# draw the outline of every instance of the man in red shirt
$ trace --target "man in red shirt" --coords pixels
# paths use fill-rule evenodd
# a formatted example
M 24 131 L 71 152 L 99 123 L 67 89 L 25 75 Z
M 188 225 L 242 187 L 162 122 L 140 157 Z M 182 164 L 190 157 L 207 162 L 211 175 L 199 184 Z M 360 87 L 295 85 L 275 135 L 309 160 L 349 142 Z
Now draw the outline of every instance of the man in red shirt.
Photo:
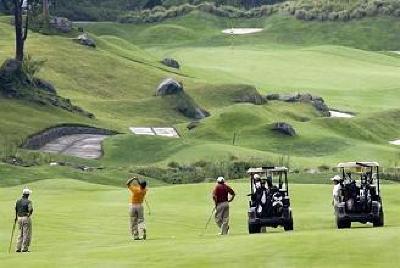
M 218 177 L 216 186 L 213 192 L 213 199 L 215 203 L 216 207 L 215 218 L 216 223 L 221 230 L 220 235 L 227 235 L 229 228 L 229 202 L 233 201 L 234 197 L 235 197 L 235 193 L 232 188 L 225 184 L 225 179 L 222 177 Z

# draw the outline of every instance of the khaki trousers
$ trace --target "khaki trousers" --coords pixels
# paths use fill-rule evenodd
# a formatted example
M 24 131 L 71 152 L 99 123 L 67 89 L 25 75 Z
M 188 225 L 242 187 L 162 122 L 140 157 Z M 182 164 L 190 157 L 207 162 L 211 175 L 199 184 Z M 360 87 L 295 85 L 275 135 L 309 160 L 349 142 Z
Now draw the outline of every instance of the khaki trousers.
M 144 218 L 144 210 L 142 204 L 130 204 L 129 210 L 130 220 L 130 229 L 131 233 L 134 238 L 139 238 L 139 235 L 141 232 L 142 236 L 145 229 Z
M 17 243 L 16 250 L 21 251 L 27 251 L 30 245 L 32 236 L 32 222 L 30 217 L 18 217 L 17 222 L 18 223 L 19 235 L 17 239 Z
M 229 203 L 227 202 L 224 202 L 217 204 L 216 208 L 215 219 L 217 225 L 221 230 L 221 235 L 225 235 L 228 234 L 229 226 Z

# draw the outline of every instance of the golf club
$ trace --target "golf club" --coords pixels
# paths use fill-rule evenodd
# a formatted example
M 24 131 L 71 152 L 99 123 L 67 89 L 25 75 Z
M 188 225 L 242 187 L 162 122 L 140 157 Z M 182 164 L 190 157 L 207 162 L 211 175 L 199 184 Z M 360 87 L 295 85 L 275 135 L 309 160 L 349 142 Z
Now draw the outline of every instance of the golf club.
M 201 236 L 203 236 L 205 233 L 207 229 L 213 215 L 216 209 L 216 207 L 214 207 L 208 219 L 208 221 L 207 221 L 204 229 L 200 235 Z
M 14 219 L 14 221 L 11 234 L 9 245 L 8 249 L 8 253 L 10 254 L 12 245 L 13 237 L 14 239 L 14 234 L 16 226 L 17 219 Z
M 151 212 L 150 207 L 148 203 L 147 199 L 145 199 L 145 203 L 148 209 L 148 215 L 151 216 Z

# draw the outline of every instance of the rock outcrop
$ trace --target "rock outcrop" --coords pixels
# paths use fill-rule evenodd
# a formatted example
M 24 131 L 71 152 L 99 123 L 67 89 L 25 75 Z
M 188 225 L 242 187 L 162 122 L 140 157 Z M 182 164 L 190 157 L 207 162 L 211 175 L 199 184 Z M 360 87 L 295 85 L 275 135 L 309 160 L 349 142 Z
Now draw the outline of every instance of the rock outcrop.
M 164 59 L 160 62 L 166 66 L 177 69 L 180 69 L 180 65 L 178 61 L 172 58 L 166 58 Z
M 156 91 L 155 95 L 157 96 L 161 96 L 178 94 L 183 92 L 183 85 L 174 79 L 170 78 L 167 78 L 162 81 L 157 88 Z
M 287 95 L 273 93 L 266 96 L 266 99 L 269 100 L 281 101 L 290 102 L 300 102 L 309 103 L 313 105 L 317 111 L 321 112 L 323 115 L 329 117 L 329 108 L 326 104 L 323 98 L 319 96 L 315 96 L 308 93 L 301 94 Z
M 86 33 L 82 33 L 84 34 L 80 34 L 74 41 L 82 45 L 94 48 L 96 48 L 96 41 L 94 39 L 90 38 L 88 34 Z
M 290 124 L 283 122 L 277 122 L 272 125 L 272 130 L 273 130 L 279 133 L 289 136 L 294 136 L 296 135 L 296 131 L 295 130 Z
M 185 92 L 182 84 L 171 78 L 166 78 L 168 79 L 163 80 L 157 88 L 155 94 L 157 96 L 161 96 L 173 106 L 175 110 L 187 117 L 198 120 L 210 116 L 210 113 L 201 107 Z

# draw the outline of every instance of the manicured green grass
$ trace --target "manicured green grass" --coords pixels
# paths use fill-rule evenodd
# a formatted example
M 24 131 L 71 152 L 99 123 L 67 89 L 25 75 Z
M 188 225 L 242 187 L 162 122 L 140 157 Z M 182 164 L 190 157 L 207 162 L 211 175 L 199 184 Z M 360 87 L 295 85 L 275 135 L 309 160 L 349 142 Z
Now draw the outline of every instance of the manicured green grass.
M 376 160 L 389 167 L 399 159 L 398 148 L 387 142 L 400 137 L 398 104 L 399 98 L 400 60 L 395 54 L 367 51 L 331 44 L 350 45 L 358 48 L 388 50 L 395 50 L 398 43 L 392 34 L 400 25 L 396 18 L 373 18 L 347 23 L 333 23 L 301 22 L 292 18 L 276 17 L 242 20 L 220 18 L 201 13 L 194 13 L 188 16 L 169 20 L 159 24 L 124 25 L 113 23 L 84 24 L 84 28 L 96 38 L 98 47 L 94 50 L 76 44 L 66 37 L 31 34 L 27 44 L 27 51 L 34 56 L 48 59 L 39 76 L 53 82 L 62 96 L 69 98 L 76 104 L 95 114 L 97 119 L 91 120 L 51 109 L 13 102 L 5 101 L 6 105 L 0 108 L 8 116 L 0 117 L 0 140 L 20 140 L 27 135 L 57 123 L 78 122 L 114 129 L 127 134 L 130 126 L 175 126 L 181 134 L 180 140 L 169 140 L 164 138 L 135 136 L 128 134 L 108 139 L 105 143 L 105 158 L 98 163 L 112 169 L 123 165 L 123 170 L 134 169 L 138 166 L 165 165 L 172 161 L 191 163 L 200 160 L 228 160 L 233 157 L 243 160 L 256 159 L 272 160 L 288 154 L 293 167 L 302 169 L 322 165 L 334 166 L 339 161 L 362 159 Z M 311 106 L 273 102 L 263 106 L 234 103 L 233 98 L 240 94 L 243 84 L 254 85 L 261 94 L 306 92 L 322 96 L 330 107 L 358 113 L 354 119 L 336 119 L 322 118 Z M 198 128 L 188 132 L 186 125 L 190 120 L 177 112 L 171 102 L 164 98 L 154 96 L 156 86 L 166 77 L 173 77 L 183 82 L 185 89 L 199 105 L 211 112 L 211 117 L 203 120 Z M 0 61 L 13 54 L 12 28 L 3 19 L 0 28 L 8 42 L 0 42 Z M 282 121 L 292 124 L 298 133 L 297 137 L 283 137 L 269 130 L 271 122 Z M 258 34 L 232 37 L 221 34 L 221 30 L 230 27 L 261 27 L 266 29 Z M 166 56 L 176 57 L 183 66 L 180 71 L 160 65 L 159 61 Z M 235 131 L 239 137 L 234 147 L 231 140 Z M 367 25 L 372 29 L 370 39 L 365 34 Z M 19 114 L 34 114 L 33 120 Z
M 282 266 L 287 267 L 356 267 L 361 265 L 367 267 L 394 267 L 399 260 L 397 249 L 400 245 L 398 237 L 400 218 L 398 212 L 400 204 L 398 184 L 383 185 L 383 195 L 386 223 L 385 228 L 373 228 L 367 225 L 354 224 L 351 230 L 336 230 L 331 205 L 331 185 L 291 185 L 291 194 L 295 224 L 295 231 L 287 233 L 280 229 L 273 230 L 269 233 L 251 236 L 247 234 L 246 218 L 248 185 L 244 183 L 232 183 L 238 195 L 231 207 L 231 234 L 226 237 L 216 237 L 216 226 L 212 221 L 204 236 L 200 236 L 212 207 L 210 195 L 213 184 L 205 184 L 151 188 L 148 197 L 152 211 L 152 216 L 146 216 L 149 239 L 145 241 L 133 241 L 129 238 L 127 207 L 128 193 L 125 189 L 89 184 L 72 180 L 46 180 L 29 185 L 33 191 L 32 197 L 35 207 L 32 252 L 24 255 L 6 253 L 12 220 L 13 205 L 20 192 L 22 187 L 0 188 L 0 241 L 1 247 L 0 260 L 3 267 L 23 267 L 28 262 L 31 267 L 52 267 L 56 266 L 81 267 L 213 267 L 241 267 L 245 266 L 266 267 Z

